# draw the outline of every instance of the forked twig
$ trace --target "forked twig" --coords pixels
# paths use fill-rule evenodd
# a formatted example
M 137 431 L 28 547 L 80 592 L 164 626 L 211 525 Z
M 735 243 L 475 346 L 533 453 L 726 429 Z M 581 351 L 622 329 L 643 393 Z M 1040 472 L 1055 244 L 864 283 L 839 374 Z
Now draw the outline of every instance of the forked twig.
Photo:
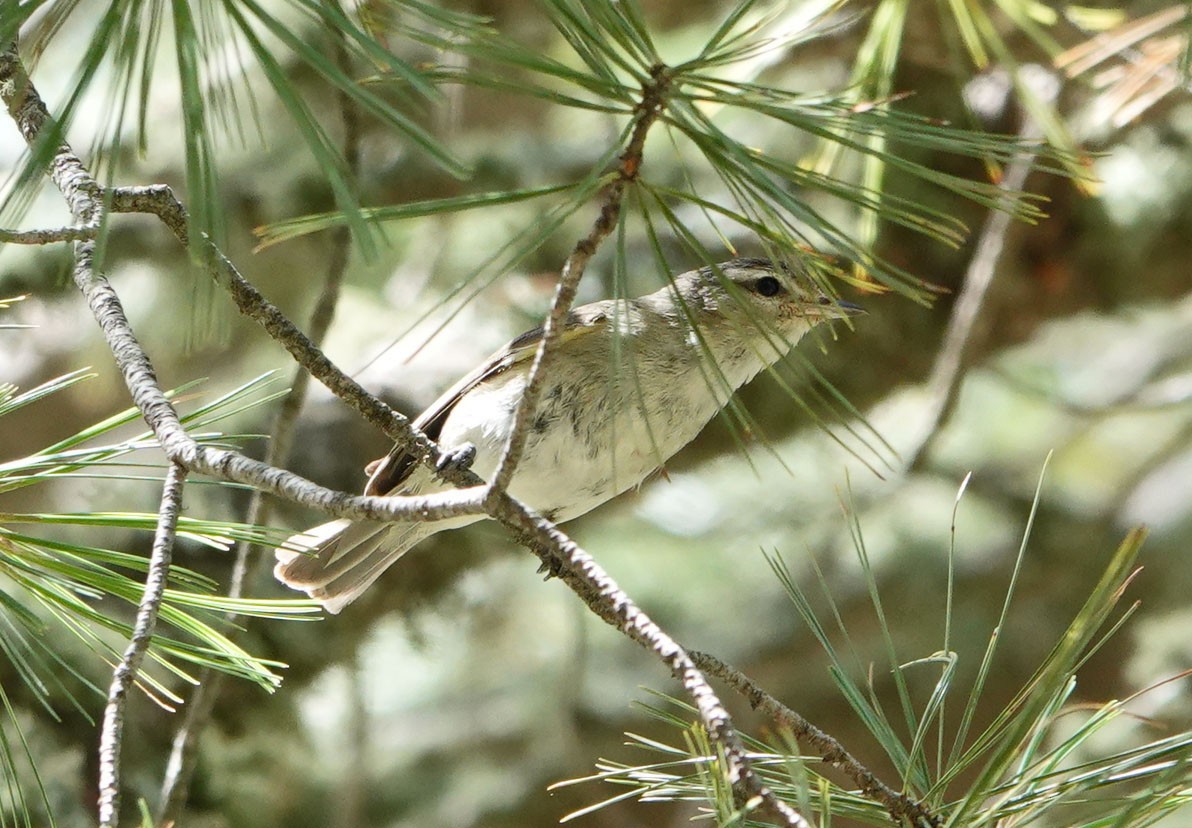
M 51 229 L 39 229 L 20 231 L 0 229 L 0 243 L 24 244 L 29 245 L 46 245 L 55 243 L 81 241 L 96 238 L 99 228 L 94 226 L 77 226 Z
M 882 782 L 866 767 L 848 752 L 840 742 L 776 699 L 745 674 L 710 654 L 692 651 L 690 654 L 695 664 L 706 673 L 721 679 L 746 699 L 752 708 L 771 719 L 797 739 L 815 748 L 820 754 L 820 760 L 841 771 L 856 783 L 861 793 L 881 803 L 898 823 L 908 818 L 914 826 L 939 826 L 940 818 L 926 809 L 923 805 L 894 790 Z

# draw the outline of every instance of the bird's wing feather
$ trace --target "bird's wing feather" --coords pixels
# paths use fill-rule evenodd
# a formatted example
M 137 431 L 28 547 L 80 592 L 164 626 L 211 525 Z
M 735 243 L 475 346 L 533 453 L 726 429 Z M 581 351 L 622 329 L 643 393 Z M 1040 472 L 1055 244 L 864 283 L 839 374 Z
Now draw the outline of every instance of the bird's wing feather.
M 543 326 L 537 326 L 515 338 L 447 390 L 414 421 L 414 425 L 431 439 L 438 441 L 444 424 L 463 395 L 482 383 L 502 374 L 513 367 L 531 361 L 543 336 Z M 395 446 L 387 456 L 369 464 L 366 470 L 371 476 L 365 490 L 365 495 L 384 495 L 391 492 L 409 477 L 417 461 L 416 457 Z M 560 345 L 600 329 L 608 322 L 603 301 L 575 309 L 565 316 L 559 343 Z

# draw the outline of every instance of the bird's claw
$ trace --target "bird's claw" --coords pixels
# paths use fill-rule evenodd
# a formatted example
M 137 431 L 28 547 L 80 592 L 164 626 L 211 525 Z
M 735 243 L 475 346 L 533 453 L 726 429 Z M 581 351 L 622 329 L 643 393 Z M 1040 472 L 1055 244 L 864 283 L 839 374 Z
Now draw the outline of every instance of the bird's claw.
M 537 574 L 544 575 L 543 580 L 548 581 L 552 578 L 560 577 L 562 573 L 566 568 L 565 563 L 560 559 L 552 557 L 551 559 L 543 561 L 537 569 Z
M 466 443 L 460 446 L 444 452 L 436 465 L 436 469 L 440 474 L 465 471 L 470 468 L 475 459 L 477 451 L 476 446 L 471 443 Z

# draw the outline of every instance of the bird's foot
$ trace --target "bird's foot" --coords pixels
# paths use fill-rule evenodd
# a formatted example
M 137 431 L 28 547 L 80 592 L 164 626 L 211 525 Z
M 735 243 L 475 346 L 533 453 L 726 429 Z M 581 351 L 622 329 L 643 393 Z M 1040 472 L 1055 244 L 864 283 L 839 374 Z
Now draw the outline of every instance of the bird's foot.
M 475 459 L 477 451 L 476 446 L 471 443 L 466 443 L 460 446 L 444 452 L 435 466 L 437 471 L 440 475 L 469 470 Z

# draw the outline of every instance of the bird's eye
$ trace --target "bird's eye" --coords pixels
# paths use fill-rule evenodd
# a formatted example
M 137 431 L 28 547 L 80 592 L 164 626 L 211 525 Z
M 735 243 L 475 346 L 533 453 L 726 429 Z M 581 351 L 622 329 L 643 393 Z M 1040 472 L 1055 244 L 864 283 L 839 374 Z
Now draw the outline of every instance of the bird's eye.
M 818 300 L 818 304 L 822 306 L 826 306 L 834 304 L 832 299 L 827 296 L 821 296 Z
M 757 280 L 755 287 L 756 292 L 765 297 L 772 297 L 778 294 L 782 291 L 782 285 L 777 279 L 771 276 L 766 276 Z

